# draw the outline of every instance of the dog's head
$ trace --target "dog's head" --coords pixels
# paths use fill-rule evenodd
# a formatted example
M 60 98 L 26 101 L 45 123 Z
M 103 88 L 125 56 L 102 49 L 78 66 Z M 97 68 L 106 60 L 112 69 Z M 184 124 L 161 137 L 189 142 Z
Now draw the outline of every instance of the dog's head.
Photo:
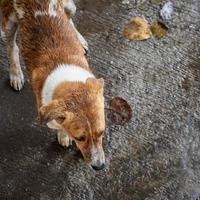
M 41 107 L 40 112 L 40 116 L 42 121 L 46 123 L 50 128 L 57 129 L 61 129 L 65 131 L 75 142 L 77 146 L 80 150 L 86 162 L 91 165 L 94 170 L 100 170 L 104 168 L 105 164 L 105 158 L 103 149 L 102 145 L 102 141 L 105 128 L 104 105 L 103 87 L 104 83 L 103 79 L 90 78 L 84 83 L 79 83 L 79 85 L 76 84 L 76 89 L 67 92 L 68 94 L 63 94 L 63 98 L 59 98 L 54 100 L 47 105 Z

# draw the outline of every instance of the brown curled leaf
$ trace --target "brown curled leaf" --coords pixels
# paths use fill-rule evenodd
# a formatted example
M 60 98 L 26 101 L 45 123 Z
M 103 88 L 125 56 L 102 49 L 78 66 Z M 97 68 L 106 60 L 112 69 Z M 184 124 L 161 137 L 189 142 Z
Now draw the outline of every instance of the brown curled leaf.
M 168 31 L 168 28 L 164 23 L 160 22 L 155 22 L 151 24 L 150 28 L 153 35 L 155 37 L 158 39 L 160 39 L 167 35 Z
M 138 17 L 134 17 L 136 18 L 132 18 L 131 20 L 126 26 L 123 33 L 124 37 L 131 40 L 145 40 L 151 37 L 151 32 L 148 24 L 146 20 L 142 18 Z
M 109 111 L 110 109 L 109 115 L 109 119 L 110 119 L 112 123 L 119 125 L 123 125 L 128 122 L 129 122 L 132 117 L 132 110 L 129 104 L 125 100 L 120 97 L 116 97 L 112 99 L 110 103 L 110 106 Z

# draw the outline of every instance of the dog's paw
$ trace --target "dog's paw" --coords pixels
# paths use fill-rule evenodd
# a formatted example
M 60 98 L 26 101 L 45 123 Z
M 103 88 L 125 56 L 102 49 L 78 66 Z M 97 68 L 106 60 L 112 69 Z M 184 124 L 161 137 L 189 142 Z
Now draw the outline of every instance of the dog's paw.
M 79 39 L 80 42 L 83 48 L 84 53 L 86 56 L 89 50 L 89 46 L 88 43 L 83 36 L 79 33 L 78 35 Z
M 84 54 L 87 55 L 89 51 L 89 47 L 87 41 L 84 42 L 86 43 L 82 43 L 83 48 L 84 50 Z
M 24 82 L 25 82 L 23 73 L 21 69 L 11 69 L 10 72 L 10 82 L 11 88 L 12 86 L 15 90 L 19 91 L 23 88 Z
M 64 147 L 70 147 L 68 146 L 72 145 L 72 141 L 68 135 L 64 134 L 63 133 L 59 131 L 57 134 L 57 137 L 59 144 L 63 146 Z

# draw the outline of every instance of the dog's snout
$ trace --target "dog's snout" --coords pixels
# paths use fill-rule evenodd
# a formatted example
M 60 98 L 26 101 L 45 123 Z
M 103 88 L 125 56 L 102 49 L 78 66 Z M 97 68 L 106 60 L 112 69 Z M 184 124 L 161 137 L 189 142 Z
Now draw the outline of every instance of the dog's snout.
M 91 160 L 90 164 L 93 169 L 97 171 L 104 169 L 105 165 L 105 157 L 104 152 L 102 146 L 101 148 L 97 148 L 93 145 L 91 149 Z
M 100 165 L 92 165 L 92 168 L 97 171 L 102 170 L 105 168 L 105 164 L 104 163 Z

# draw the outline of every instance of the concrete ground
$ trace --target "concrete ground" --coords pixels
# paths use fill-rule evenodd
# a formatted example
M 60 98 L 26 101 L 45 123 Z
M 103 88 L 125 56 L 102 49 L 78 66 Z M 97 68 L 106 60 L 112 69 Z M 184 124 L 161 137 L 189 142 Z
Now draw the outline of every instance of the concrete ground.
M 7 200 L 138 200 L 196 200 L 200 195 L 200 56 L 200 5 L 198 0 L 173 0 L 174 6 L 173 18 L 167 23 L 169 30 L 168 36 L 160 40 L 152 39 L 141 42 L 131 42 L 123 38 L 121 34 L 125 24 L 134 16 L 144 16 L 150 22 L 159 19 L 159 10 L 165 1 L 153 6 L 148 0 L 132 0 L 129 5 L 124 5 L 121 0 L 76 0 L 78 10 L 75 19 L 78 28 L 88 40 L 90 47 L 89 60 L 96 75 L 105 79 L 106 85 L 105 90 L 106 106 L 112 97 L 119 96 L 127 100 L 133 109 L 133 117 L 130 123 L 123 126 L 112 125 L 107 120 L 107 128 L 104 143 L 106 155 L 106 170 L 99 172 L 92 171 L 84 162 L 76 148 L 64 149 L 56 143 L 56 134 L 38 124 L 33 95 L 28 81 L 21 92 L 15 92 L 9 87 L 8 74 L 8 63 L 4 44 L 0 42 L 0 134 L 0 200 Z

